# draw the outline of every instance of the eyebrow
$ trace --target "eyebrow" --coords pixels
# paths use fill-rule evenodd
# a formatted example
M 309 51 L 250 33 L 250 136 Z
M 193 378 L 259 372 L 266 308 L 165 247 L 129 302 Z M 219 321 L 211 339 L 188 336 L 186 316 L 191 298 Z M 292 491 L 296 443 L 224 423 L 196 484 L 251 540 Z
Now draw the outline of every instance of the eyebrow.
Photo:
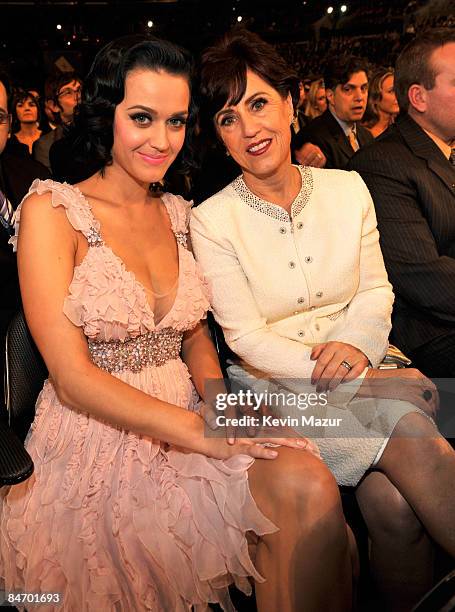
M 256 92 L 250 96 L 244 101 L 244 105 L 248 105 L 254 98 L 260 95 L 267 95 L 267 92 L 257 91 L 259 92 Z M 215 116 L 215 120 L 216 120 L 220 117 L 230 112 L 231 112 L 232 107 L 228 107 L 227 109 L 224 109 L 218 112 Z
M 355 84 L 351 82 L 348 82 L 343 85 L 343 87 L 349 87 L 353 88 L 358 87 L 363 87 L 367 85 L 368 85 L 368 80 L 358 85 Z
M 2 107 L 0 107 L 0 112 L 2 112 L 6 114 L 8 114 L 8 113 L 7 109 L 6 109 Z
M 157 111 L 149 107 L 142 105 L 134 105 L 132 106 L 127 108 L 127 112 L 128 111 L 135 109 L 139 109 L 148 112 L 153 115 L 157 115 L 158 113 Z M 188 110 L 185 110 L 181 111 L 177 111 L 174 113 L 172 113 L 172 116 L 181 115 L 188 115 Z

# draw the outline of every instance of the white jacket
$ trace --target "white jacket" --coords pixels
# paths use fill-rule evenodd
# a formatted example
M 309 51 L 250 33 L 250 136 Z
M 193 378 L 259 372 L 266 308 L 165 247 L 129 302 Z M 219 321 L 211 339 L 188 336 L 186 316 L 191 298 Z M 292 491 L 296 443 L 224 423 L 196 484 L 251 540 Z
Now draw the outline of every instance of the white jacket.
M 331 340 L 349 343 L 364 352 L 372 366 L 377 366 L 387 351 L 393 300 L 393 292 L 386 273 L 380 248 L 374 208 L 370 194 L 360 176 L 354 172 L 299 167 L 302 175 L 302 189 L 292 206 L 292 219 L 282 207 L 265 202 L 252 194 L 240 177 L 193 210 L 190 228 L 195 254 L 211 287 L 213 311 L 216 319 L 223 329 L 227 343 L 236 354 L 253 367 L 275 378 L 310 378 L 315 364 L 310 358 L 313 345 Z

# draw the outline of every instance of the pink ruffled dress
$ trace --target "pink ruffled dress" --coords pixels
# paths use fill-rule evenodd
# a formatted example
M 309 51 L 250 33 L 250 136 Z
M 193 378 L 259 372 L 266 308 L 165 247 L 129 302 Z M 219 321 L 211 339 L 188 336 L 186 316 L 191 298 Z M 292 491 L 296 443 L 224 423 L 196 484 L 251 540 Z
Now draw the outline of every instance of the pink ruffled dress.
M 207 602 L 218 602 L 226 611 L 234 610 L 226 587 L 233 582 L 246 593 L 250 592 L 249 576 L 262 580 L 250 559 L 245 534 L 250 530 L 261 536 L 277 529 L 258 509 L 248 487 L 248 469 L 254 460 L 242 454 L 225 461 L 212 459 L 198 453 L 184 453 L 149 438 L 120 429 L 62 405 L 48 379 L 38 399 L 35 419 L 25 444 L 35 463 L 35 472 L 27 482 L 0 491 L 0 587 L 10 591 L 61 592 L 64 601 L 55 610 L 106 612 L 137 612 L 145 610 L 169 612 L 207 609 Z M 29 193 L 51 193 L 53 207 L 64 206 L 70 224 L 88 239 L 88 254 L 76 268 L 64 306 L 65 315 L 86 334 L 94 362 L 125 382 L 153 396 L 189 410 L 196 410 L 199 401 L 187 368 L 179 355 L 181 333 L 194 327 L 209 307 L 207 291 L 191 252 L 184 248 L 190 205 L 182 199 L 167 193 L 163 197 L 178 244 L 180 273 L 174 305 L 157 326 L 143 287 L 101 238 L 99 222 L 94 218 L 87 200 L 77 188 L 47 180 L 34 182 Z M 47 604 L 33 609 L 53 610 L 54 606 Z

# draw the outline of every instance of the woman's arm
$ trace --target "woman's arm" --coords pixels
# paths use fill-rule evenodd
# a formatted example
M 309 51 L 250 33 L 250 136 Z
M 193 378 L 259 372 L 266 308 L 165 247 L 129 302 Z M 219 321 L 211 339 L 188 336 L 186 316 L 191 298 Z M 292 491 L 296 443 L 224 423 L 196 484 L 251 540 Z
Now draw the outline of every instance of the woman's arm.
M 189 370 L 196 389 L 199 395 L 203 400 L 208 401 L 212 398 L 214 392 L 226 393 L 226 388 L 223 379 L 223 375 L 220 366 L 218 356 L 211 338 L 208 326 L 206 321 L 200 321 L 194 328 L 184 334 L 182 346 L 182 356 Z M 210 381 L 210 398 L 207 397 L 207 381 Z
M 391 284 L 389 283 L 379 243 L 379 235 L 373 201 L 369 192 L 361 177 L 357 173 L 351 172 L 350 176 L 354 182 L 352 190 L 353 196 L 358 199 L 364 210 L 359 260 L 359 286 L 349 305 L 345 319 L 343 329 L 328 335 L 328 341 L 332 340 L 349 344 L 361 350 L 368 358 L 374 368 L 380 363 L 388 348 L 388 338 L 391 328 L 391 316 L 394 297 Z

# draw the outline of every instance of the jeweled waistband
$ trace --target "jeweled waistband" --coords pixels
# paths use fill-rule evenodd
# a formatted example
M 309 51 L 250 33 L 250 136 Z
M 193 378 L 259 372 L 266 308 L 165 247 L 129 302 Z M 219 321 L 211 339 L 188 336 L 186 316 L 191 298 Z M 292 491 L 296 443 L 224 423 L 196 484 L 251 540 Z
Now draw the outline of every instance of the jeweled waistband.
M 152 331 L 142 335 L 122 341 L 118 340 L 106 341 L 88 340 L 88 347 L 93 361 L 98 367 L 111 373 L 127 370 L 136 373 L 149 366 L 161 366 L 170 360 L 178 358 L 180 354 L 183 334 L 170 327 L 157 331 Z

